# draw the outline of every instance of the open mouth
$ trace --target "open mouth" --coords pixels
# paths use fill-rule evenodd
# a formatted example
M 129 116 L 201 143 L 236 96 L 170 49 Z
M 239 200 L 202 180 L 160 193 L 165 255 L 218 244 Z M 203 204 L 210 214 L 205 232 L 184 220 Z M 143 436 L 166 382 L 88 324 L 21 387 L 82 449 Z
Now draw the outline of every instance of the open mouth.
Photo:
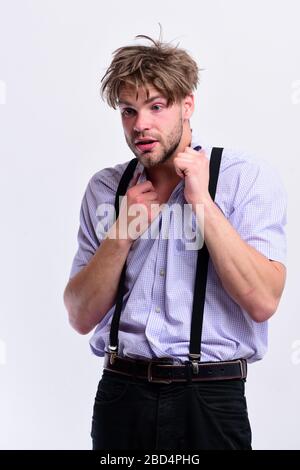
M 136 141 L 135 144 L 137 148 L 141 151 L 147 151 L 151 150 L 155 147 L 158 142 L 158 141 L 149 140 L 145 140 L 143 141 Z

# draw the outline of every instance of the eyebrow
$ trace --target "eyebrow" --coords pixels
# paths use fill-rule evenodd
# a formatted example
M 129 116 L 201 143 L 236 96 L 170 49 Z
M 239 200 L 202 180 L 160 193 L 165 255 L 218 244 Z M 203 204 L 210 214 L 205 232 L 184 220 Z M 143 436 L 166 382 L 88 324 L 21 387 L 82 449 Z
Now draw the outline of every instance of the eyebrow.
M 147 104 L 158 99 L 167 99 L 164 96 L 160 95 L 156 95 L 152 97 L 146 100 L 145 100 L 143 104 Z M 119 100 L 118 102 L 119 106 L 121 104 L 130 105 L 128 106 L 133 106 L 133 104 L 125 100 Z

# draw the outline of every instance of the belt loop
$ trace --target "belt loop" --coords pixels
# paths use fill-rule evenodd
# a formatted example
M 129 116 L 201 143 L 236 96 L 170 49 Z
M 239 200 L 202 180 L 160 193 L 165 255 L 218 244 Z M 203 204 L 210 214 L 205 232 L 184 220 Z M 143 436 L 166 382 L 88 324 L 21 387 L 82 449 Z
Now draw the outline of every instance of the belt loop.
M 136 380 L 138 375 L 138 364 L 137 360 L 134 360 L 133 365 L 133 379 Z
M 188 361 L 185 361 L 186 369 L 185 368 L 186 372 L 186 376 L 187 382 L 188 384 L 192 384 L 192 364 L 190 360 L 186 360 Z
M 238 360 L 240 364 L 241 374 L 241 378 L 246 381 L 247 373 L 247 360 L 246 360 L 242 358 L 243 359 Z

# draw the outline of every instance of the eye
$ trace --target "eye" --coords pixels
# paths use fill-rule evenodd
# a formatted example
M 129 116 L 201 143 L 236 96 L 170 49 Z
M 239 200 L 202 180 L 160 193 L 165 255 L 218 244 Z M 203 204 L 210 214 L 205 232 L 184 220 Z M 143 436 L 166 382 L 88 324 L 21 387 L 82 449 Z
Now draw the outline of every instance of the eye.
M 158 111 L 162 110 L 163 106 L 159 104 L 154 104 L 152 107 L 153 110 Z
M 133 116 L 135 112 L 135 110 L 131 108 L 124 108 L 121 112 L 122 116 L 128 117 L 129 116 Z

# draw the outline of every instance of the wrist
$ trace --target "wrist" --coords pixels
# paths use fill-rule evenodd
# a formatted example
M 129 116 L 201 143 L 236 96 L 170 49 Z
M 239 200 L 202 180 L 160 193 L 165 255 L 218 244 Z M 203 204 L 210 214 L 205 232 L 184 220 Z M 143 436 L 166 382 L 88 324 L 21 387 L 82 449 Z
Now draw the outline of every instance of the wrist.
M 118 244 L 118 245 L 131 247 L 134 241 L 128 235 L 127 230 L 124 231 L 124 228 L 120 226 L 119 222 L 118 218 L 110 228 L 106 234 L 106 238 L 110 239 L 111 240 L 115 240 Z
M 207 196 L 200 198 L 196 201 L 191 203 L 192 205 L 192 209 L 196 214 L 200 207 L 201 210 L 206 210 L 204 211 L 212 209 L 215 204 L 209 194 L 208 198 Z

